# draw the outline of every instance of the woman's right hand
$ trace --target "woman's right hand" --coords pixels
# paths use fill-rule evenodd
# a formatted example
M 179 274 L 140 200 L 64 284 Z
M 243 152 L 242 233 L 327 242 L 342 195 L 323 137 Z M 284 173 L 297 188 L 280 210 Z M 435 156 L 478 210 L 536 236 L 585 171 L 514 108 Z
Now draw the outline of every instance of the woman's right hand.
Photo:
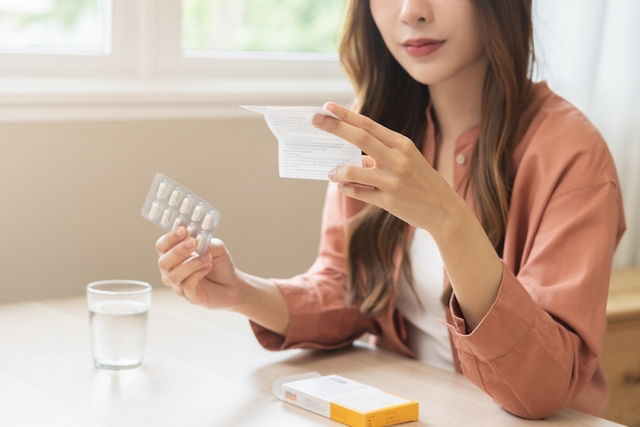
M 156 243 L 155 248 L 159 256 L 158 263 L 162 282 L 173 289 L 177 294 L 185 297 L 189 302 L 209 308 L 233 310 L 238 304 L 240 289 L 240 282 L 236 268 L 228 251 L 222 240 L 216 238 L 212 238 L 207 251 L 201 258 L 194 253 L 196 243 L 194 237 L 189 237 L 184 227 L 180 227 L 161 236 Z

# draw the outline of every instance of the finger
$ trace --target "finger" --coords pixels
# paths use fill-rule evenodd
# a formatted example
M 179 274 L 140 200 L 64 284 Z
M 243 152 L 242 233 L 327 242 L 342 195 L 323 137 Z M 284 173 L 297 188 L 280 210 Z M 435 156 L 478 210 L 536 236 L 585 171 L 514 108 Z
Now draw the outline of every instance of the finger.
M 340 190 L 345 196 L 352 198 L 380 207 L 384 208 L 381 204 L 381 194 L 380 190 L 376 188 L 360 186 L 359 184 L 354 184 L 342 183 L 338 185 Z
M 167 274 L 162 274 L 161 276 L 161 280 L 164 285 L 172 289 L 176 294 L 181 294 L 177 291 L 180 291 L 181 293 L 180 287 L 175 285 L 171 283 L 169 277 L 168 279 Z
M 197 289 L 199 282 L 212 270 L 212 266 L 213 265 L 209 264 L 198 270 L 194 272 L 182 282 L 181 288 L 185 296 L 190 302 L 194 302 L 198 300 Z
M 196 257 L 176 267 L 167 273 L 167 277 L 170 283 L 174 286 L 182 286 L 184 281 L 193 273 L 205 267 L 211 265 L 211 261 L 208 254 L 202 257 Z
M 371 168 L 375 167 L 375 160 L 371 157 L 367 155 L 363 155 L 362 158 L 362 167 L 367 168 Z
M 343 121 L 321 114 L 316 114 L 313 118 L 313 125 L 320 129 L 333 134 L 353 144 L 372 157 L 381 162 L 388 157 L 389 152 L 389 148 L 383 143 L 366 131 Z
M 330 176 L 331 181 L 341 183 L 356 183 L 368 186 L 379 188 L 383 187 L 384 181 L 383 176 L 381 171 L 373 168 L 365 168 L 354 166 L 338 166 Z
M 396 143 L 400 134 L 388 128 L 365 116 L 352 111 L 345 107 L 333 102 L 327 102 L 323 107 L 340 118 L 340 120 L 365 131 L 384 143 L 386 145 L 391 148 L 399 144 Z
M 155 248 L 158 255 L 162 255 L 163 254 L 178 243 L 183 240 L 187 237 L 187 232 L 185 227 L 181 226 L 174 230 L 169 232 L 161 236 L 157 241 L 155 245 Z
M 159 257 L 158 262 L 158 266 L 162 272 L 168 272 L 184 262 L 192 253 L 196 248 L 196 242 L 193 237 L 189 237 L 173 247 Z

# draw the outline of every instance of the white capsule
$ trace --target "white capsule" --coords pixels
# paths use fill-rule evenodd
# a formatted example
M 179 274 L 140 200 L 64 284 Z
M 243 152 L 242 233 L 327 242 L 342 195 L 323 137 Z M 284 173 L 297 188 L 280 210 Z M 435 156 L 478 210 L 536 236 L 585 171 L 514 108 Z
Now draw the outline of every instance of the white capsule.
M 214 223 L 214 213 L 213 211 L 209 211 L 204 218 L 202 222 L 202 229 L 206 230 L 210 230 L 213 227 Z
M 196 239 L 197 245 L 197 250 L 198 252 L 202 252 L 207 249 L 209 238 L 209 234 L 207 233 L 202 232 L 200 233 L 199 233 Z
M 172 211 L 170 208 L 166 208 L 163 212 L 160 223 L 162 227 L 168 227 L 171 221 L 172 215 Z
M 160 205 L 157 201 L 153 201 L 149 209 L 148 218 L 152 221 L 158 220 L 157 219 L 160 214 Z
M 182 225 L 182 221 L 180 217 L 177 217 L 174 221 L 172 226 L 172 230 L 176 230 L 178 227 Z
M 169 200 L 168 205 L 171 207 L 175 207 L 178 205 L 180 196 L 181 195 L 181 191 L 179 187 L 176 187 L 172 192 L 170 197 Z
M 187 227 L 187 231 L 189 236 L 194 236 L 198 228 L 197 224 L 193 224 L 193 223 Z
M 167 196 L 168 192 L 169 189 L 168 184 L 165 180 L 162 180 L 159 184 L 156 193 L 156 198 L 162 200 Z
M 195 208 L 191 217 L 191 220 L 197 222 L 201 220 L 204 213 L 204 207 L 202 203 L 199 203 Z
M 180 213 L 182 214 L 186 214 L 191 211 L 192 200 L 193 200 L 191 195 L 187 195 L 182 201 L 180 208 Z

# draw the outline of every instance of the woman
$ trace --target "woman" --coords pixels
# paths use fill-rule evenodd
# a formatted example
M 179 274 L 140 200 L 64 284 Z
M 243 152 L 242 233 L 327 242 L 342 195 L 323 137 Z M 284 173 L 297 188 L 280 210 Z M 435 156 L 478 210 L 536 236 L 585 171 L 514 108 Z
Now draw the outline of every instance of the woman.
M 163 282 L 192 302 L 211 308 L 231 309 L 247 315 L 259 340 L 267 349 L 308 348 L 330 349 L 348 345 L 366 331 L 372 334 L 377 345 L 465 375 L 511 413 L 528 418 L 545 418 L 565 406 L 601 416 L 607 403 L 607 388 L 599 361 L 605 325 L 605 310 L 612 256 L 626 227 L 616 170 L 605 142 L 587 118 L 542 83 L 532 83 L 530 76 L 532 57 L 531 0 L 352 0 L 350 4 L 340 48 L 340 58 L 356 89 L 355 113 L 331 102 L 324 106 L 341 119 L 317 115 L 313 124 L 362 148 L 363 167 L 345 166 L 332 171 L 325 201 L 319 257 L 307 272 L 289 279 L 264 279 L 237 270 L 223 242 L 215 238 L 207 255 L 198 259 L 190 255 L 195 245 L 182 228 L 161 237 L 156 245 Z

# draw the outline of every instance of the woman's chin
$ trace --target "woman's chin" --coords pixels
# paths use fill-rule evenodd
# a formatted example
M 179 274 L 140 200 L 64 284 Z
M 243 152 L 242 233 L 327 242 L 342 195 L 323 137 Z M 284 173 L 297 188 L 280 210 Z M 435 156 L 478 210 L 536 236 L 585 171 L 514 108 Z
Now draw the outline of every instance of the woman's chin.
M 449 73 L 444 72 L 441 70 L 437 70 L 432 67 L 428 67 L 430 70 L 426 70 L 424 66 L 422 67 L 415 67 L 412 69 L 411 67 L 407 67 L 408 72 L 411 77 L 418 82 L 427 86 L 436 85 L 444 81 L 446 81 L 449 76 Z

